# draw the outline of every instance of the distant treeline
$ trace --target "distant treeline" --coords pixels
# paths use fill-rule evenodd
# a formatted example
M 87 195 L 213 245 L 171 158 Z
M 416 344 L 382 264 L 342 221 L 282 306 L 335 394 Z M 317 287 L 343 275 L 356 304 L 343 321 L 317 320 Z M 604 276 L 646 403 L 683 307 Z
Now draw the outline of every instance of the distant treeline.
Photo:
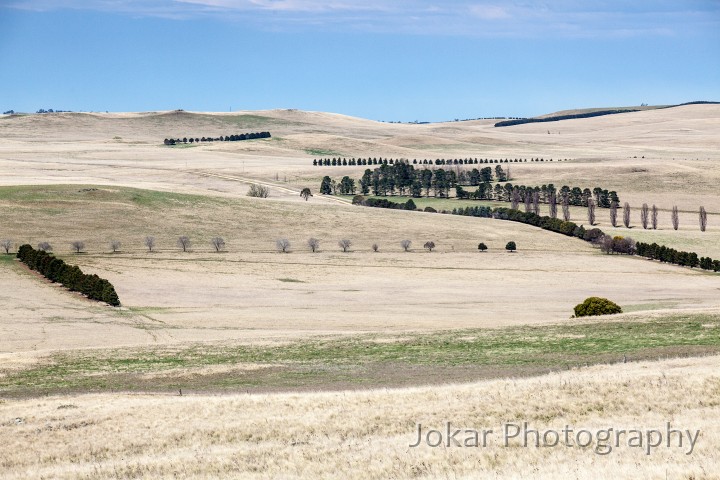
M 409 159 L 367 158 L 341 158 L 329 158 L 313 159 L 313 166 L 347 166 L 386 165 L 392 165 L 398 163 L 403 163 L 417 165 L 460 165 L 483 164 L 512 163 L 541 162 L 553 162 L 552 158 L 546 160 L 540 157 L 527 158 L 503 159 L 474 158 L 454 159 L 423 159 L 421 160 L 413 159 L 411 163 Z M 563 161 L 559 158 L 558 161 Z
M 531 123 L 553 122 L 562 120 L 586 118 L 623 113 L 642 111 L 638 109 L 607 109 L 590 112 L 574 114 L 560 115 L 542 118 L 523 118 L 498 122 L 493 126 L 498 127 L 503 127 Z M 656 109 L 663 109 L 689 105 L 704 104 L 718 104 L 720 102 L 704 101 L 695 101 L 680 104 L 658 107 Z
M 637 109 L 612 109 L 610 110 L 602 110 L 590 112 L 574 114 L 560 115 L 542 118 L 529 118 L 503 121 L 499 122 L 494 125 L 496 127 L 503 127 L 531 123 L 535 123 L 552 122 L 570 119 L 574 119 L 587 118 L 615 114 L 641 111 Z
M 430 196 L 431 191 L 435 197 L 450 197 L 450 190 L 454 188 L 456 197 L 461 199 L 511 201 L 520 201 L 532 196 L 532 201 L 538 203 L 566 202 L 572 206 L 588 206 L 589 199 L 595 199 L 595 206 L 609 208 L 612 202 L 620 202 L 617 193 L 600 187 L 592 189 L 586 188 L 563 186 L 558 190 L 553 184 L 531 187 L 509 183 L 493 185 L 489 182 L 508 182 L 509 170 L 504 170 L 502 166 L 475 168 L 468 171 L 463 170 L 419 168 L 404 162 L 397 162 L 393 164 L 383 164 L 372 170 L 366 169 L 359 182 L 345 175 L 338 183 L 327 175 L 321 181 L 320 194 L 335 194 L 354 195 L 358 189 L 362 195 L 384 196 L 397 194 L 415 197 Z M 462 186 L 477 186 L 476 191 L 467 191 Z
M 205 142 L 224 141 L 238 141 L 267 138 L 271 138 L 270 132 L 258 132 L 254 133 L 235 134 L 227 136 L 211 137 L 200 137 L 198 138 L 188 137 L 173 139 L 174 138 L 167 139 L 169 138 L 164 139 L 164 145 L 170 145 Z
M 32 246 L 25 244 L 18 248 L 17 257 L 31 269 L 37 271 L 53 282 L 59 283 L 70 290 L 79 292 L 91 299 L 104 302 L 114 306 L 120 306 L 119 299 L 113 285 L 108 281 L 94 274 L 90 275 L 84 274 L 79 267 L 67 264 L 62 260 L 43 250 L 35 250 Z

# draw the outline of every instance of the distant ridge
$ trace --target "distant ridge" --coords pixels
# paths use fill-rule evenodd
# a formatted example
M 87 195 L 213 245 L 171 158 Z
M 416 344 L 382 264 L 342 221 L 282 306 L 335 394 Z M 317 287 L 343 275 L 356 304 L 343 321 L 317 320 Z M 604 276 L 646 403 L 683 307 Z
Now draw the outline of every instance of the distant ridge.
M 587 118 L 624 113 L 635 112 L 651 109 L 663 109 L 689 105 L 708 104 L 719 104 L 720 102 L 708 101 L 694 101 L 675 105 L 661 106 L 646 108 L 626 108 L 597 110 L 580 113 L 549 116 L 519 119 L 507 120 L 495 123 L 494 127 L 502 127 L 533 123 L 553 122 L 570 119 L 574 119 Z

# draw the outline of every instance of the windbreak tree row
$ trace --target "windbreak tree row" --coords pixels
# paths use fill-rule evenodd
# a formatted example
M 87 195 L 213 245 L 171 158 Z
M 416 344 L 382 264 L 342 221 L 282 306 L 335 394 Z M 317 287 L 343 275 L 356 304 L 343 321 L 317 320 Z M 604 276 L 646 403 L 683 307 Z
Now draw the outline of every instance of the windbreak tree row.
M 254 139 L 271 138 L 270 132 L 263 132 L 236 134 L 216 137 L 208 136 L 199 137 L 169 138 L 164 138 L 164 145 L 175 145 L 180 144 L 223 141 L 229 142 L 236 141 L 250 140 Z
M 37 271 L 54 283 L 58 283 L 72 291 L 80 292 L 90 299 L 107 303 L 113 306 L 119 306 L 120 302 L 117 294 L 113 286 L 109 281 L 94 274 L 84 274 L 79 267 L 70 265 L 43 250 L 35 250 L 32 246 L 25 244 L 18 248 L 17 258 L 33 270 Z
M 339 183 L 328 176 L 323 177 L 320 188 L 320 194 L 338 194 L 353 195 L 358 191 L 363 195 L 385 196 L 390 195 L 409 195 L 414 197 L 431 196 L 449 198 L 451 189 L 455 189 L 455 196 L 460 199 L 490 200 L 513 202 L 515 208 L 521 201 L 529 204 L 547 203 L 553 205 L 564 202 L 568 205 L 585 206 L 592 200 L 595 206 L 609 208 L 613 202 L 620 202 L 617 193 L 601 187 L 587 188 L 564 186 L 558 190 L 553 184 L 531 187 L 509 183 L 491 185 L 492 181 L 507 182 L 510 178 L 510 168 L 499 166 L 468 170 L 417 168 L 410 164 L 402 162 L 391 164 L 383 164 L 373 170 L 367 169 L 358 181 L 348 176 L 344 176 Z M 478 188 L 474 191 L 465 190 L 464 186 L 474 186 Z
M 377 157 L 359 158 L 333 157 L 335 158 L 327 158 L 313 159 L 312 165 L 317 166 L 347 166 L 386 165 L 391 165 L 399 163 L 404 163 L 416 165 L 461 165 L 484 164 L 513 163 L 542 162 L 552 162 L 553 158 L 547 159 L 539 157 L 506 159 L 473 158 L 451 159 L 415 159 L 411 160 L 402 158 L 397 159 Z M 562 159 L 557 160 L 562 162 Z

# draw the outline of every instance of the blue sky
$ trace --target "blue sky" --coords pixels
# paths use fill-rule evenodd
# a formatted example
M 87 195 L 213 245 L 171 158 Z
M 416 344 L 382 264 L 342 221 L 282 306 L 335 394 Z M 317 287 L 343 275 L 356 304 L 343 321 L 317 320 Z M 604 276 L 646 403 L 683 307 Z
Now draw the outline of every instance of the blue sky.
M 0 0 L 0 110 L 33 111 L 42 108 L 93 111 L 139 111 L 176 109 L 215 111 L 291 108 L 335 112 L 387 121 L 446 120 L 494 116 L 531 116 L 569 108 L 678 103 L 697 100 L 720 100 L 720 1 L 656 1 L 583 0 L 573 1 L 367 0 L 363 2 L 339 0 Z

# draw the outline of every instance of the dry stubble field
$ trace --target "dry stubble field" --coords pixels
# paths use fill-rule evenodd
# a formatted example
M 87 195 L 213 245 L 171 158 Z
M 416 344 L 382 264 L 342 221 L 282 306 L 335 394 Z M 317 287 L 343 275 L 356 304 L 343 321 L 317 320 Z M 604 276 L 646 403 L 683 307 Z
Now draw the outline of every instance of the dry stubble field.
M 548 124 L 493 129 L 489 121 L 420 125 L 385 124 L 321 113 L 279 111 L 237 114 L 68 114 L 0 118 L 1 235 L 21 243 L 48 240 L 62 258 L 113 281 L 124 304 L 120 310 L 99 306 L 49 284 L 7 257 L 1 262 L 0 387 L 0 427 L 12 442 L 0 457 L 0 474 L 14 479 L 31 476 L 129 478 L 136 476 L 330 477 L 339 469 L 356 478 L 473 477 L 482 474 L 553 477 L 570 469 L 580 479 L 599 468 L 617 477 L 711 478 L 717 467 L 717 357 L 703 355 L 718 353 L 718 276 L 634 258 L 604 256 L 585 243 L 521 225 L 491 220 L 359 208 L 317 195 L 304 203 L 296 193 L 305 185 L 315 190 L 322 175 L 360 175 L 364 167 L 311 167 L 312 157 L 339 155 L 423 158 L 540 156 L 571 159 L 566 162 L 511 165 L 516 183 L 597 186 L 616 189 L 624 201 L 656 203 L 665 213 L 675 202 L 685 211 L 682 230 L 632 231 L 631 236 L 718 257 L 718 106 L 691 106 Z M 689 427 L 699 415 L 704 437 L 692 457 L 665 450 L 648 457 L 624 451 L 601 457 L 579 449 L 408 450 L 414 421 L 450 420 L 464 425 L 526 419 L 541 427 L 567 420 L 587 427 L 656 426 L 667 419 Z M 610 322 L 569 320 L 573 305 L 591 294 L 613 298 L 629 312 Z M 163 137 L 238 133 L 271 130 L 273 140 L 169 148 L 159 145 Z M 372 389 L 533 375 L 569 369 L 573 371 L 525 380 L 485 380 L 481 383 L 378 391 Z M 583 365 L 702 354 L 694 360 L 589 367 Z M 693 210 L 702 203 L 710 211 L 710 230 L 703 235 L 694 228 Z M 268 201 L 244 197 L 250 180 L 270 186 Z M 185 233 L 195 242 L 190 253 L 179 252 L 175 238 Z M 208 240 L 218 234 L 227 240 L 227 252 L 213 253 Z M 304 243 L 310 235 L 321 239 L 321 252 L 311 255 Z M 291 254 L 275 253 L 275 238 L 289 238 Z M 157 236 L 158 250 L 148 254 L 142 245 L 145 235 Z M 353 240 L 352 251 L 344 255 L 335 244 L 340 237 Z M 71 254 L 72 240 L 86 241 L 87 254 Z M 109 239 L 122 240 L 122 253 L 109 254 Z M 399 241 L 411 238 L 414 251 L 402 253 Z M 518 242 L 517 254 L 502 251 L 509 239 Z M 439 245 L 432 254 L 421 250 L 426 239 Z M 485 255 L 476 251 L 479 240 L 491 246 Z

